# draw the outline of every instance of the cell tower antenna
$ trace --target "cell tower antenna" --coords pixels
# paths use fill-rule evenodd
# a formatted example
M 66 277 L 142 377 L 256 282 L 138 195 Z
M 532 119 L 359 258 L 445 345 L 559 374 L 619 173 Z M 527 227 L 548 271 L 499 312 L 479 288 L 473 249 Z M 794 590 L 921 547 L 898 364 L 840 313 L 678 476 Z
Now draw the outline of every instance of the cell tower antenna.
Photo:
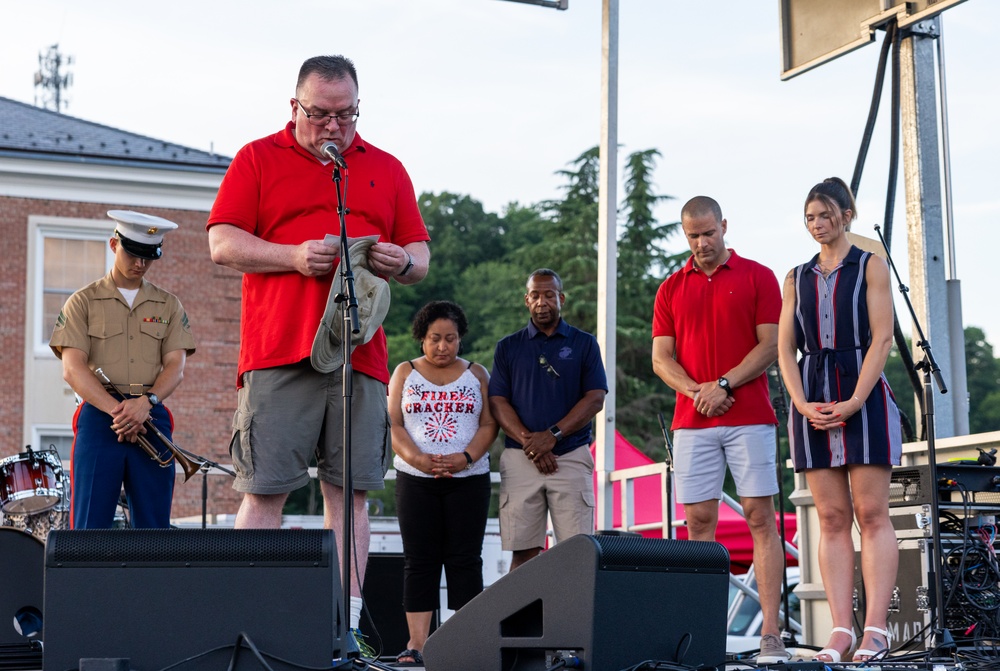
M 63 56 L 59 51 L 58 44 L 54 44 L 44 53 L 38 53 L 39 69 L 34 75 L 35 95 L 35 105 L 61 112 L 64 107 L 68 107 L 68 101 L 65 95 L 73 80 L 71 72 L 63 73 L 62 68 L 73 64 L 74 60 L 72 56 Z

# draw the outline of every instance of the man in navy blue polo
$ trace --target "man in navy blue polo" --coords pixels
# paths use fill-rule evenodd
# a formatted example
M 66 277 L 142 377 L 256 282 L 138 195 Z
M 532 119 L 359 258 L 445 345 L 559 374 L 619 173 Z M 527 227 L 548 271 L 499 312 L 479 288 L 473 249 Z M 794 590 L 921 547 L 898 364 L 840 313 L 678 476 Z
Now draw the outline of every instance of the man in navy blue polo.
M 593 533 L 594 525 L 593 459 L 588 448 L 592 440 L 592 420 L 603 407 L 608 384 L 599 346 L 594 336 L 567 324 L 560 316 L 565 299 L 561 279 L 552 269 L 538 269 L 529 276 L 524 299 L 531 317 L 527 326 L 497 342 L 489 390 L 490 409 L 505 433 L 505 449 L 500 460 L 500 519 L 502 548 L 513 552 L 511 571 L 540 553 L 544 547 L 548 516 L 551 515 L 556 543 L 579 533 Z

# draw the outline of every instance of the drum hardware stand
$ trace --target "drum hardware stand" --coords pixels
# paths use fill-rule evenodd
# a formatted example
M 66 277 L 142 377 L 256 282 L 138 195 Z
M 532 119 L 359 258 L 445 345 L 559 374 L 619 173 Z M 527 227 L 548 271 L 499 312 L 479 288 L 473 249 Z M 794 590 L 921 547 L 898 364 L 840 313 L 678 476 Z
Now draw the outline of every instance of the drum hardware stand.
M 667 427 L 662 413 L 658 413 L 658 419 L 665 445 L 666 455 L 664 462 L 666 469 L 665 495 L 667 500 L 666 505 L 666 529 L 667 533 L 666 538 L 671 539 L 674 537 L 673 525 L 673 518 L 674 504 L 672 486 L 674 468 L 672 450 L 672 445 L 668 433 Z
M 901 280 L 880 227 L 876 223 L 875 228 L 886 254 L 886 258 L 896 280 L 898 290 L 904 299 L 910 314 L 914 330 L 919 339 L 915 343 L 923 352 L 923 357 L 913 368 L 922 372 L 924 409 L 924 433 L 926 440 L 931 491 L 930 502 L 931 511 L 930 520 L 932 554 L 928 576 L 931 597 L 932 627 L 935 650 L 953 651 L 956 645 L 946 623 L 946 606 L 943 585 L 943 561 L 941 547 L 940 512 L 935 440 L 933 379 L 942 394 L 946 394 L 948 390 L 940 370 L 933 356 L 930 344 L 924 334 L 908 294 L 909 289 Z

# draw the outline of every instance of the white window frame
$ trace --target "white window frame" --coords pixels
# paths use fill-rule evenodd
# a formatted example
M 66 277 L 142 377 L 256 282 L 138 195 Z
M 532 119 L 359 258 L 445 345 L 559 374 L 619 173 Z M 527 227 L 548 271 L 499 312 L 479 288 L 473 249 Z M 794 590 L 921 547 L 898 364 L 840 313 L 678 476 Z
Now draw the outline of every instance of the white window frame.
M 28 335 L 31 343 L 31 349 L 35 358 L 53 359 L 54 355 L 48 345 L 48 339 L 51 334 L 45 332 L 43 299 L 44 291 L 44 243 L 46 238 L 53 238 L 107 242 L 114 231 L 114 223 L 108 220 L 99 220 L 57 217 L 30 216 L 28 228 L 29 253 L 28 258 L 28 299 L 31 316 Z M 114 257 L 109 245 L 106 249 L 105 273 L 112 268 Z
M 71 425 L 67 424 L 37 424 L 32 426 L 31 431 L 31 442 L 29 443 L 34 451 L 45 451 L 49 449 L 49 445 L 42 443 L 43 436 L 56 436 L 62 438 L 69 438 L 71 442 L 74 437 L 73 429 Z M 61 460 L 64 471 L 69 472 L 70 464 L 69 458 Z

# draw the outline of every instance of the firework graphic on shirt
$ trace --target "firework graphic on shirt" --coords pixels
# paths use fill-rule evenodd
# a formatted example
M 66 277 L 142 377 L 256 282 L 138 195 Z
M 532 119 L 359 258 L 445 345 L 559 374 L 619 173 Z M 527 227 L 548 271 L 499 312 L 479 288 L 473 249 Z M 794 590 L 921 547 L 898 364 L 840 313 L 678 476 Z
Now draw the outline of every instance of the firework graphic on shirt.
M 435 442 L 448 442 L 456 436 L 457 430 L 457 422 L 451 413 L 436 413 L 429 414 L 425 422 L 425 428 L 426 436 L 431 440 Z

